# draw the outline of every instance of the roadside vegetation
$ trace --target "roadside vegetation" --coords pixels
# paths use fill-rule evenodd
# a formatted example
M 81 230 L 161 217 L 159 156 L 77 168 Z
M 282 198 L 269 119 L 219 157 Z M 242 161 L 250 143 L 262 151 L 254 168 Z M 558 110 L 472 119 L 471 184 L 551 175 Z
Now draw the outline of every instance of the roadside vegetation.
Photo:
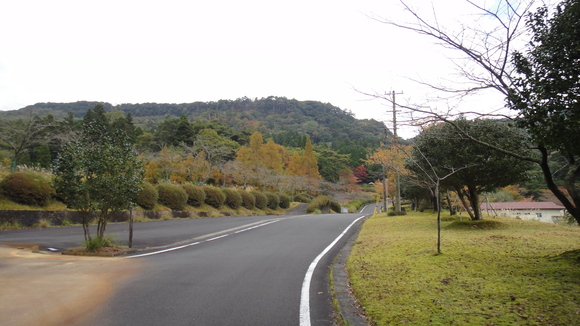
M 580 228 L 502 218 L 473 221 L 444 219 L 442 235 L 442 254 L 436 254 L 436 214 L 420 213 L 410 213 L 406 216 L 389 216 L 381 214 L 367 220 L 355 244 L 347 265 L 353 289 L 372 325 L 580 325 Z

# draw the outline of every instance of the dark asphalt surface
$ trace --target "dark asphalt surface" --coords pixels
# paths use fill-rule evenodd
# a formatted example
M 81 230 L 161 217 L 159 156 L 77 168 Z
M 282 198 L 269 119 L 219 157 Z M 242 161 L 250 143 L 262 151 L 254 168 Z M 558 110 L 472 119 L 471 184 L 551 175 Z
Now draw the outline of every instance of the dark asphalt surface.
M 300 325 L 300 294 L 306 271 L 313 260 L 355 220 L 363 214 L 334 214 L 328 215 L 245 217 L 160 221 L 135 224 L 134 247 L 170 249 L 170 244 L 184 245 L 198 243 L 181 249 L 154 255 L 135 258 L 143 266 L 140 271 L 117 289 L 112 297 L 83 321 L 81 325 Z M 359 221 L 321 260 L 314 272 L 310 289 L 310 308 L 312 325 L 333 325 L 333 313 L 328 284 L 328 272 L 334 258 L 346 242 L 348 237 L 363 221 Z M 0 241 L 36 243 L 42 246 L 61 249 L 77 246 L 82 242 L 82 229 L 76 227 L 34 230 L 0 231 Z M 128 236 L 128 224 L 111 224 L 106 231 L 122 243 Z
M 279 218 L 278 216 L 255 216 L 253 217 L 231 217 L 175 220 L 153 221 L 138 223 L 134 223 L 133 248 L 140 249 L 164 247 L 210 235 L 234 228 Z M 83 228 L 76 226 L 69 227 L 58 227 L 42 229 L 28 229 L 0 231 L 0 242 L 18 242 L 40 244 L 40 248 L 44 249 L 48 247 L 63 251 L 68 248 L 81 247 L 84 241 Z M 106 236 L 110 236 L 121 245 L 127 245 L 129 236 L 129 223 L 112 223 L 107 226 Z M 96 226 L 91 226 L 91 234 L 96 235 Z

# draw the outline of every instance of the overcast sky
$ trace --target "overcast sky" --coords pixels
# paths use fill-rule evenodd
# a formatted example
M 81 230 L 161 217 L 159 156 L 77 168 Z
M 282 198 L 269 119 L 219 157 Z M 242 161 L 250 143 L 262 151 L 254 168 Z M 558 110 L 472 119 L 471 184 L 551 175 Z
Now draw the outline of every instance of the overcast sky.
M 405 15 L 397 0 L 300 0 L 286 1 L 264 0 L 166 0 L 162 1 L 132 0 L 97 1 L 59 0 L 0 0 L 0 110 L 13 110 L 39 102 L 105 101 L 113 104 L 154 102 L 163 103 L 179 103 L 248 97 L 257 98 L 272 96 L 327 102 L 354 113 L 357 118 L 374 118 L 391 124 L 390 104 L 364 96 L 355 90 L 380 93 L 396 89 L 401 100 L 423 95 L 421 89 L 407 78 L 423 79 L 433 75 L 445 75 L 450 67 L 439 50 L 429 39 L 395 29 L 367 16 L 396 17 Z M 439 20 L 446 21 L 465 15 L 462 1 L 438 0 Z M 413 0 L 414 5 L 431 7 L 431 1 Z

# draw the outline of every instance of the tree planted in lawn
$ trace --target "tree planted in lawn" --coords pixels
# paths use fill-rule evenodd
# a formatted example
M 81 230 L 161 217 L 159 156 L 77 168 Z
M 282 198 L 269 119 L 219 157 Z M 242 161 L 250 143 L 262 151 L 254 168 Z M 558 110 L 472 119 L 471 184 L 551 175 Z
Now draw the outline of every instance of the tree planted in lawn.
M 97 211 L 97 231 L 96 238 L 99 242 L 103 243 L 107 223 L 115 212 L 132 208 L 135 204 L 143 179 L 144 169 L 141 161 L 137 157 L 127 136 L 123 131 L 111 131 L 103 110 L 98 105 L 92 113 L 83 122 L 83 130 L 79 138 L 67 144 L 56 160 L 54 184 L 58 195 L 70 208 L 77 209 L 85 214 L 82 222 L 86 241 L 92 242 L 89 225 L 92 220 L 92 212 Z
M 514 157 L 471 141 L 460 132 L 454 125 L 458 125 L 462 131 L 485 141 L 494 143 L 503 148 L 526 155 L 531 155 L 531 151 L 524 146 L 526 139 L 521 130 L 513 127 L 504 122 L 488 119 L 478 119 L 474 120 L 458 119 L 453 124 L 445 123 L 436 124 L 425 130 L 416 138 L 416 142 L 412 152 L 413 164 L 407 164 L 407 168 L 419 176 L 425 176 L 425 171 L 431 171 L 440 176 L 447 175 L 450 170 L 462 168 L 441 182 L 442 186 L 456 191 L 465 209 L 473 220 L 481 219 L 478 196 L 481 191 L 490 191 L 500 187 L 518 183 L 525 180 L 528 172 L 532 166 L 532 162 L 522 161 Z

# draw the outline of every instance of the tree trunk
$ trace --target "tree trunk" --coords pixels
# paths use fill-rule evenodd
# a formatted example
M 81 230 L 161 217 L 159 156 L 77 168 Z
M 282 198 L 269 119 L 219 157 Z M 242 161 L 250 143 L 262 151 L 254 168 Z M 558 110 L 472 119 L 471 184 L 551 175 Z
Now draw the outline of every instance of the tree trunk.
M 481 212 L 480 208 L 478 192 L 476 186 L 470 186 L 468 185 L 469 198 L 471 206 L 473 210 L 473 215 L 472 220 L 481 220 Z
M 565 186 L 573 202 L 571 202 L 568 198 L 558 187 L 553 180 L 553 176 L 548 163 L 549 157 L 547 149 L 540 145 L 538 148 L 540 150 L 542 158 L 539 164 L 541 168 L 548 188 L 564 206 L 569 213 L 571 214 L 579 226 L 580 224 L 580 194 L 576 188 L 575 181 L 580 173 L 580 164 L 577 163 L 572 155 L 566 157 L 569 164 L 569 170 L 565 177 Z
M 128 247 L 131 248 L 132 248 L 133 236 L 133 222 L 134 222 L 132 210 L 131 208 L 129 211 L 129 236 Z
M 91 241 L 92 239 L 90 232 L 89 226 L 92 219 L 89 211 L 85 211 L 81 210 L 80 213 L 81 213 L 81 217 L 84 234 L 85 241 Z
M 449 191 L 447 191 L 446 196 L 446 200 L 448 204 L 450 213 L 450 216 L 452 216 L 456 215 L 456 212 L 450 198 Z
M 97 232 L 97 236 L 100 240 L 104 239 L 104 235 L 109 217 L 110 212 L 107 210 L 102 210 L 99 217 L 98 218 Z
M 441 204 L 440 196 L 439 181 L 441 180 L 437 180 L 436 187 L 436 200 L 438 209 L 437 212 L 437 253 L 441 255 L 441 215 L 440 202 Z
M 458 188 L 456 191 L 460 200 L 461 203 L 465 210 L 468 214 L 472 220 L 474 220 L 474 216 L 472 211 L 469 206 L 465 197 L 463 190 Z

